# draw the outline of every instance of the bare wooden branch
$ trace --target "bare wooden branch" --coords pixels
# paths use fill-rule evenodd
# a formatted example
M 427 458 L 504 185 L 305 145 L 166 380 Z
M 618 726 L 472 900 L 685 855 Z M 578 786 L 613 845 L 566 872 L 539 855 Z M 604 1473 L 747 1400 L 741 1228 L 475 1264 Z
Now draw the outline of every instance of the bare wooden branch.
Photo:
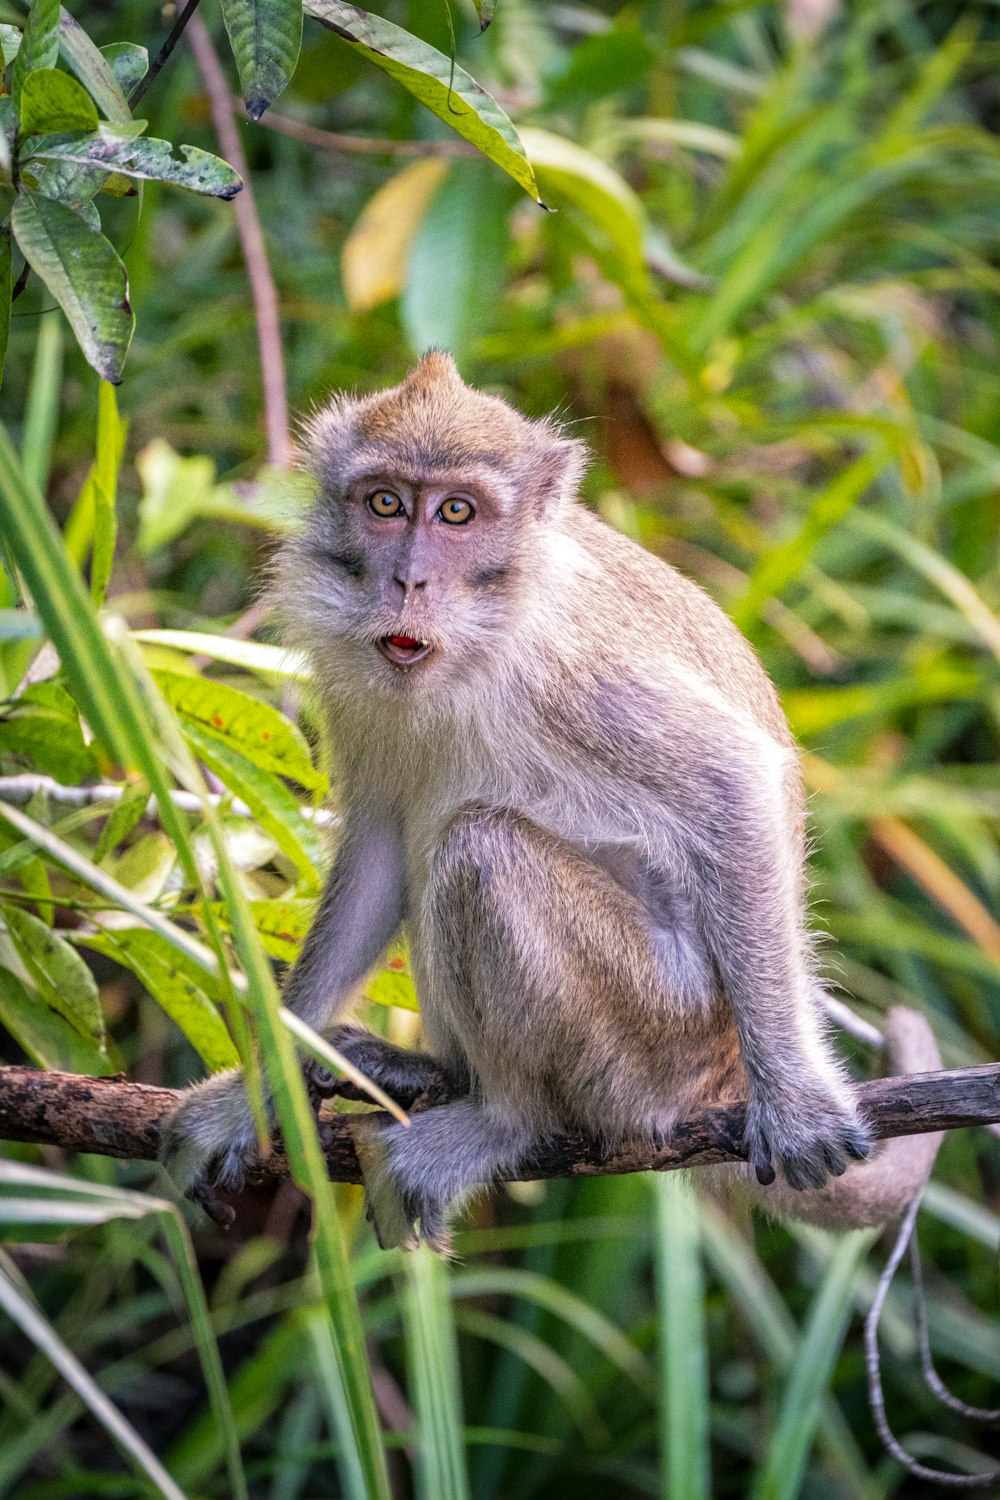
M 1 1067 L 0 1072 L 0 1139 L 57 1145 L 66 1149 L 130 1159 L 156 1159 L 162 1123 L 179 1099 L 177 1090 L 23 1067 Z M 864 1082 L 857 1086 L 857 1098 L 877 1139 L 925 1133 L 1000 1122 L 1000 1063 Z M 667 1170 L 742 1159 L 743 1104 L 711 1109 L 678 1124 L 669 1142 L 656 1148 L 642 1144 L 612 1154 L 579 1136 L 554 1137 L 515 1174 L 520 1180 Z M 351 1115 L 321 1117 L 320 1131 L 331 1180 L 358 1183 L 360 1175 L 351 1132 Z M 246 1181 L 258 1184 L 288 1176 L 288 1164 L 280 1145 L 252 1162 Z

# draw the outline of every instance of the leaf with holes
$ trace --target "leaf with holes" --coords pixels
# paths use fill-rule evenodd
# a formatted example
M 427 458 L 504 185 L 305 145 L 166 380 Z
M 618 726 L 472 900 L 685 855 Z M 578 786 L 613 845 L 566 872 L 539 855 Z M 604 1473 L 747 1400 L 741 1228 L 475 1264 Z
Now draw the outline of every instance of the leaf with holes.
M 159 139 L 135 136 L 135 124 L 126 128 L 101 122 L 91 134 L 55 141 L 45 140 L 33 146 L 25 155 L 25 161 L 65 162 L 116 172 L 128 177 L 166 182 L 196 192 L 225 199 L 231 198 L 242 188 L 242 179 L 226 162 L 211 153 L 189 146 L 176 146 Z
M 134 327 L 125 268 L 110 242 L 70 208 L 44 197 L 19 193 L 12 215 L 13 233 L 21 252 L 63 308 L 87 360 L 100 376 L 114 384 L 119 383 Z
M 306 11 L 409 90 L 418 100 L 516 180 L 537 202 L 541 202 L 534 173 L 514 125 L 492 97 L 446 55 L 397 26 L 341 0 L 306 0 Z
M 222 0 L 223 16 L 240 77 L 241 88 L 248 113 L 256 122 L 285 88 L 296 65 L 301 45 L 303 20 L 301 0 Z

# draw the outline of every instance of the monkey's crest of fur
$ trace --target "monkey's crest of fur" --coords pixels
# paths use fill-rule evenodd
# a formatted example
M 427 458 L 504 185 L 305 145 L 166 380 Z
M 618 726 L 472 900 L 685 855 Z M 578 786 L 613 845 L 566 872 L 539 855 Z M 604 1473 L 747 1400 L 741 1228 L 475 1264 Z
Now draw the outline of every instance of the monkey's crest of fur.
M 486 394 L 464 384 L 451 353 L 435 350 L 424 355 L 401 385 L 361 397 L 338 395 L 306 423 L 308 464 L 328 498 L 339 496 L 354 477 L 394 466 L 421 476 L 465 476 L 485 469 L 495 479 L 502 476 L 516 496 L 534 495 L 544 511 L 575 494 L 587 463 L 586 445 L 566 437 L 553 417 L 530 421 L 499 397 Z

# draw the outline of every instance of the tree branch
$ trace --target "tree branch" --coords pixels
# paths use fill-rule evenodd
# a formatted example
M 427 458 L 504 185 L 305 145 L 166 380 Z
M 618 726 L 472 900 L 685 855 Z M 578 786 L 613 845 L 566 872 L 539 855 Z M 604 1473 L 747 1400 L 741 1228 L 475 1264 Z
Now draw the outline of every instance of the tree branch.
M 163 1121 L 181 1097 L 178 1090 L 23 1067 L 0 1067 L 0 1139 L 57 1145 L 70 1150 L 131 1159 L 156 1159 Z M 857 1085 L 857 1098 L 876 1138 L 882 1139 L 1000 1122 L 1000 1063 L 996 1064 L 868 1081 Z M 642 1144 L 610 1154 L 580 1136 L 555 1137 L 515 1174 L 521 1180 L 667 1170 L 742 1159 L 743 1104 L 713 1108 L 677 1125 L 669 1143 L 657 1148 Z M 322 1117 L 320 1131 L 331 1180 L 357 1183 L 361 1179 L 351 1131 L 352 1116 Z M 289 1176 L 288 1163 L 279 1145 L 250 1164 L 247 1183 L 259 1184 Z

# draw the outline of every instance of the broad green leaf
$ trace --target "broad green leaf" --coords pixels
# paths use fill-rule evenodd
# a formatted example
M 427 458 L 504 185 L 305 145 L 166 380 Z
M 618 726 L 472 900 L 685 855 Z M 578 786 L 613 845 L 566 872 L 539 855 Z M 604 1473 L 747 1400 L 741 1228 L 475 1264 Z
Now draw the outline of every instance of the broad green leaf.
M 182 715 L 181 720 L 185 735 L 196 754 L 225 785 L 249 806 L 261 825 L 288 857 L 310 885 L 315 885 L 326 862 L 323 847 L 315 828 L 303 814 L 296 799 L 278 776 L 255 765 L 224 740 L 211 734 L 197 722 Z
M 61 9 L 59 13 L 59 50 L 77 77 L 88 91 L 105 117 L 110 121 L 127 124 L 132 118 L 126 97 L 110 63 L 68 11 Z
M 239 74 L 242 93 L 250 119 L 258 120 L 285 88 L 296 66 L 301 45 L 303 20 L 301 0 L 222 0 L 223 15 Z
M 23 254 L 63 308 L 90 365 L 106 380 L 118 384 L 134 328 L 134 318 L 128 298 L 128 282 L 125 268 L 108 239 L 88 227 L 79 214 L 57 202 L 38 196 L 20 193 L 12 217 L 14 236 Z
M 382 966 L 364 982 L 364 993 L 366 998 L 379 1004 L 393 1006 L 412 1011 L 419 1011 L 419 1005 L 411 972 L 407 945 L 398 939 L 388 949 Z
M 100 53 L 110 66 L 116 80 L 126 98 L 148 72 L 148 52 L 145 47 L 131 42 L 117 42 L 100 47 Z
M 9 936 L 44 1000 L 83 1035 L 94 1039 L 103 1046 L 104 1022 L 94 978 L 78 953 L 40 919 L 12 904 L 2 903 L 0 909 Z
M 177 712 L 198 723 L 213 737 L 224 741 L 263 769 L 291 778 L 307 788 L 325 788 L 326 778 L 313 767 L 308 744 L 298 727 L 272 706 L 234 688 L 213 679 L 160 669 L 153 674 L 164 696 Z
M 26 153 L 25 160 L 59 161 L 112 171 L 130 177 L 166 182 L 208 195 L 230 200 L 241 189 L 242 181 L 238 174 L 222 159 L 198 148 L 173 144 L 158 139 L 134 136 L 135 123 L 128 128 L 102 123 L 90 134 L 59 142 L 42 142 Z
M 431 348 L 446 347 L 461 359 L 472 337 L 488 322 L 494 305 L 490 293 L 502 287 L 508 240 L 507 222 L 508 196 L 506 184 L 484 161 L 454 161 L 424 216 L 412 246 L 401 304 L 402 321 L 414 350 L 420 354 Z
M 145 928 L 133 927 L 82 939 L 88 948 L 101 953 L 131 970 L 154 999 L 183 1032 L 208 1067 L 214 1071 L 239 1065 L 238 1054 L 216 1006 L 205 989 L 205 973 L 181 954 L 160 935 Z
M 413 162 L 396 174 L 372 195 L 344 242 L 341 253 L 341 271 L 345 296 L 351 311 L 365 312 L 399 295 L 405 285 L 407 266 L 414 239 L 430 203 L 443 182 L 448 169 L 445 162 L 435 159 Z
M 480 23 L 480 29 L 481 33 L 486 31 L 495 16 L 498 0 L 474 0 Z
M 4 70 L 15 59 L 21 44 L 22 33 L 19 28 L 3 22 L 0 26 L 0 61 Z
M 156 829 L 137 839 L 118 856 L 108 856 L 104 862 L 104 869 L 109 877 L 143 903 L 153 903 L 162 895 L 176 864 L 176 850 L 172 840 L 162 829 Z
M 12 256 L 11 233 L 9 223 L 0 227 L 0 385 L 2 380 L 8 341 L 11 310 L 12 280 Z
M 250 901 L 249 907 L 254 926 L 261 937 L 264 948 L 270 955 L 286 962 L 295 962 L 316 912 L 316 901 L 305 898 L 287 899 Z
M 0 966 L 0 1025 L 13 1037 L 28 1056 L 41 1067 L 97 1076 L 103 1076 L 113 1071 L 113 1066 L 104 1050 L 93 1038 L 83 1035 L 49 1007 L 39 995 L 26 989 L 12 972 Z
M 23 86 L 28 74 L 35 69 L 49 69 L 54 67 L 58 58 L 59 44 L 59 0 L 32 0 L 11 75 L 10 92 L 15 103 L 19 103 Z
M 534 173 L 514 125 L 489 94 L 447 56 L 393 24 L 340 0 L 306 0 L 306 11 L 408 89 L 421 102 L 508 174 L 537 201 L 541 202 Z
M 84 739 L 76 707 L 69 695 L 55 684 L 41 683 L 28 688 L 19 698 L 0 713 L 0 763 L 8 763 L 7 770 L 32 770 L 45 772 L 64 784 L 73 785 L 97 775 L 98 767 L 94 755 Z
M 94 851 L 94 863 L 99 864 L 128 837 L 142 816 L 149 802 L 149 788 L 145 781 L 127 785 L 108 815 Z
M 97 111 L 90 96 L 81 84 L 67 74 L 55 68 L 33 70 L 25 79 L 20 98 L 20 128 L 23 136 L 78 131 L 95 131 L 99 123 Z
M 536 127 L 522 129 L 522 141 L 547 197 L 555 207 L 571 203 L 608 237 L 624 260 L 635 268 L 642 265 L 646 223 L 645 213 L 639 197 L 617 171 L 585 148 L 566 138 Z

